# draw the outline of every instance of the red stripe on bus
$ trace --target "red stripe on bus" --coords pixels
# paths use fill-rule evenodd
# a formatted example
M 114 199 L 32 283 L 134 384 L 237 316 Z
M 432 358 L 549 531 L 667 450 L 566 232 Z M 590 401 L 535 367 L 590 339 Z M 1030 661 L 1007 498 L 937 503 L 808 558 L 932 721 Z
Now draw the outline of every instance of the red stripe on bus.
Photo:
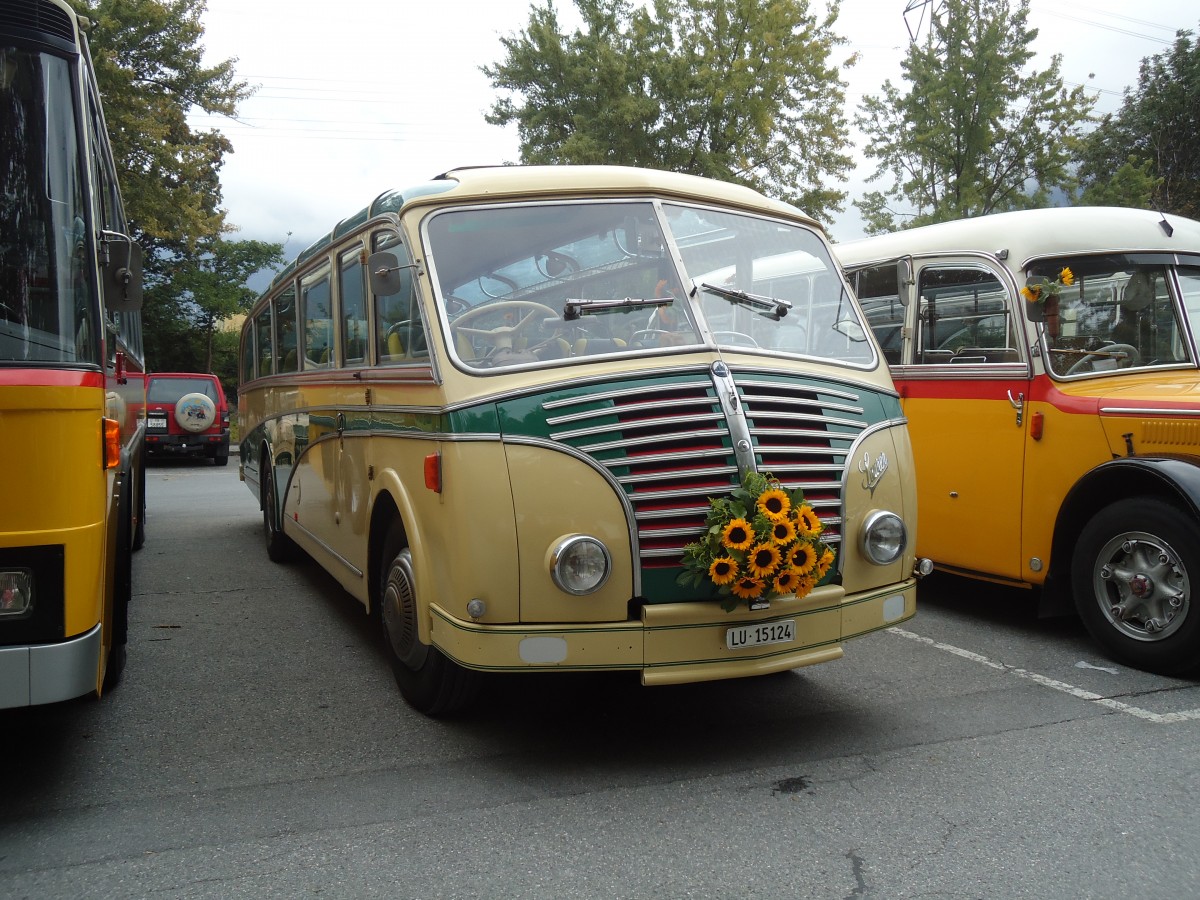
M 53 387 L 76 387 L 102 389 L 105 385 L 103 373 L 92 371 L 58 370 L 23 368 L 12 369 L 0 367 L 0 386 Z

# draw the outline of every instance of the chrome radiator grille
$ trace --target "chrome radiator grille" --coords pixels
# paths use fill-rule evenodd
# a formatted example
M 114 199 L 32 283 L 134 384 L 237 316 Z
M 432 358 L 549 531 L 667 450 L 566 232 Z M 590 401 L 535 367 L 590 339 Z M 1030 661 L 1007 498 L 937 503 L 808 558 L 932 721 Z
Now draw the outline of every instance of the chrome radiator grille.
M 635 512 L 642 567 L 678 566 L 683 546 L 702 535 L 710 497 L 726 494 L 740 482 L 731 433 L 714 385 L 707 377 L 663 380 L 544 403 L 549 436 L 591 456 L 623 486 Z M 792 378 L 734 374 L 745 412 L 759 470 L 771 473 L 790 488 L 800 486 L 825 525 L 825 540 L 834 545 L 841 540 L 843 475 L 848 449 L 867 424 L 856 395 Z

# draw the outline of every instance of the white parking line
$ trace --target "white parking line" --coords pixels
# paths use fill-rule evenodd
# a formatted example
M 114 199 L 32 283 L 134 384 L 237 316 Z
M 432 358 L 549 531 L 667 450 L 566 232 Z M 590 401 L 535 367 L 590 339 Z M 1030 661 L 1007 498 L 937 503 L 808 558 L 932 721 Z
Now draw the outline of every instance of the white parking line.
M 921 643 L 970 661 L 1032 681 L 1036 683 L 1115 711 L 1125 713 L 1158 724 L 1165 724 L 1200 719 L 1200 709 L 1160 714 L 1121 702 L 1027 670 L 994 661 L 977 653 L 929 638 L 898 627 L 886 629 L 891 633 Z

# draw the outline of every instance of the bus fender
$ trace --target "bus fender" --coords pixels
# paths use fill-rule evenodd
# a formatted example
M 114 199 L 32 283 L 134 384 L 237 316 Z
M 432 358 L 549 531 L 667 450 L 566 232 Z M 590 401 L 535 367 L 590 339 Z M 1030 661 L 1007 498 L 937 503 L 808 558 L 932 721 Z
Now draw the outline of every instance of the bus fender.
M 415 527 L 418 520 L 410 493 L 394 468 L 377 472 L 370 504 L 369 560 L 368 567 L 368 610 L 373 612 L 375 593 L 384 569 L 391 561 L 382 559 L 383 546 L 393 518 L 398 518 L 404 530 L 407 543 L 413 559 L 414 576 L 419 580 L 432 568 L 420 527 Z M 431 623 L 427 605 L 419 623 L 419 636 L 423 643 L 431 643 Z M 426 593 L 421 591 L 419 597 Z
M 1042 602 L 1041 615 L 1069 612 L 1071 608 L 1070 568 L 1076 542 L 1085 524 L 1103 508 L 1115 502 L 1134 497 L 1159 497 L 1179 507 L 1195 520 L 1200 521 L 1200 456 L 1180 455 L 1119 457 L 1096 466 L 1077 481 L 1069 490 L 1061 506 L 1054 530 L 1050 567 Z

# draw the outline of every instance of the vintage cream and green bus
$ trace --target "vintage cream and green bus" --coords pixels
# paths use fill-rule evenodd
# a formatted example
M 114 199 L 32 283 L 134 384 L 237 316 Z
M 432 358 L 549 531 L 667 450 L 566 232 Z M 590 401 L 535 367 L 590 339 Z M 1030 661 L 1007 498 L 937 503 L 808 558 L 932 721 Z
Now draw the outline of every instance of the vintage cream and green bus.
M 914 614 L 913 468 L 905 425 L 888 371 L 816 223 L 794 208 L 739 187 L 688 176 L 617 167 L 494 167 L 455 170 L 407 190 L 387 192 L 306 249 L 274 281 L 246 319 L 241 346 L 241 475 L 262 508 L 268 554 L 278 561 L 301 547 L 380 620 L 401 692 L 414 707 L 436 716 L 465 704 L 483 672 L 629 670 L 654 685 L 748 676 L 837 659 L 845 640 L 901 622 Z M 773 559 L 768 547 L 731 594 L 713 582 L 682 586 L 684 547 L 705 538 L 712 499 L 728 499 L 755 472 L 770 475 L 788 492 L 802 491 L 825 562 Z M 792 593 L 795 577 L 781 574 L 790 561 L 812 581 Z
M 1200 667 L 1200 604 L 1193 602 L 1192 580 L 1200 584 L 1200 401 L 1195 317 L 1200 313 L 1200 222 L 1130 209 L 1068 208 L 1006 213 L 915 229 L 839 245 L 837 250 L 889 361 L 910 426 L 918 471 L 920 534 L 917 550 L 948 571 L 1038 590 L 1048 612 L 1073 602 L 1089 631 L 1113 657 L 1138 667 L 1176 676 Z

